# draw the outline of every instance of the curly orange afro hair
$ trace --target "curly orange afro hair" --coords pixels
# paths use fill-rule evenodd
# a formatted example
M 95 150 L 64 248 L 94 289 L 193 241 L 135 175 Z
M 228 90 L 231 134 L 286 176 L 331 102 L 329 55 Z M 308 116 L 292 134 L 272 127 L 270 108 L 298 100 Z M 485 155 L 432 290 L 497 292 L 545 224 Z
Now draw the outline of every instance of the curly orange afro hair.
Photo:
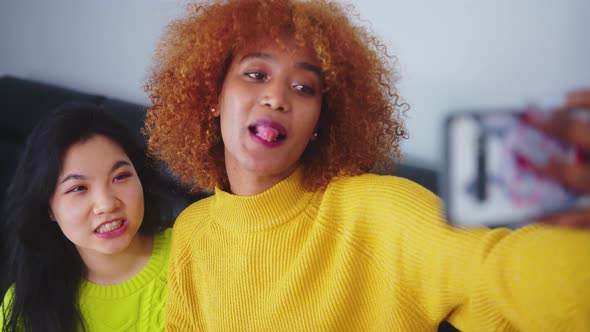
M 334 176 L 358 174 L 391 166 L 392 156 L 399 157 L 399 141 L 405 137 L 395 86 L 396 79 L 392 59 L 379 39 L 364 28 L 353 23 L 352 9 L 330 1 L 266 0 L 231 0 L 192 4 L 186 16 L 171 22 L 158 46 L 153 67 L 146 88 L 152 103 L 148 110 L 145 126 L 148 137 L 149 153 L 167 163 L 169 171 L 194 190 L 210 190 L 217 185 L 228 189 L 219 119 L 212 116 L 210 110 L 217 105 L 225 74 L 235 52 L 244 46 L 270 38 L 279 41 L 279 36 L 289 36 L 303 46 L 313 48 L 321 65 L 324 87 L 317 142 L 308 146 L 302 157 L 303 185 L 308 191 L 324 188 Z

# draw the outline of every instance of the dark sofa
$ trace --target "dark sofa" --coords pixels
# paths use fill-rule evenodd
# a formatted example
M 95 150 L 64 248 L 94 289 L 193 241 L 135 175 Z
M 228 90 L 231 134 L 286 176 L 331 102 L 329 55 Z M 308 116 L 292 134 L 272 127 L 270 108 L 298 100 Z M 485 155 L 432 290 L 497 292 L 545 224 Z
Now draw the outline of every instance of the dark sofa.
M 1 76 L 0 81 L 0 109 L 2 113 L 2 120 L 0 124 L 0 153 L 2 160 L 0 167 L 0 203 L 3 202 L 5 189 L 10 181 L 17 158 L 28 134 L 39 119 L 47 112 L 66 102 L 76 101 L 89 102 L 100 106 L 120 120 L 136 134 L 138 139 L 144 140 L 139 130 L 143 125 L 143 120 L 145 113 L 145 106 L 124 101 L 97 94 L 82 92 L 46 83 L 17 78 L 10 76 Z M 174 213 L 178 213 L 191 202 L 204 196 L 204 193 L 190 194 L 181 188 L 170 175 L 162 174 L 162 196 L 173 201 Z M 437 175 L 434 170 L 424 167 L 408 164 L 401 164 L 396 166 L 393 173 L 410 179 L 437 193 Z M 448 326 L 443 325 L 440 331 L 450 331 Z M 0 262 L 4 262 L 4 252 L 0 252 Z M 0 232 L 3 225 L 0 220 Z

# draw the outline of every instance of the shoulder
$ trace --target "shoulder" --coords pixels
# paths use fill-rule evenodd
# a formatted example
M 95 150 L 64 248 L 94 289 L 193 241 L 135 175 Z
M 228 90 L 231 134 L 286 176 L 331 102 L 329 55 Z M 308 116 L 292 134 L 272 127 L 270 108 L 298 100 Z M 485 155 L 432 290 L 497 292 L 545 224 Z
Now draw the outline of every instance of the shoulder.
M 195 220 L 203 220 L 209 213 L 211 204 L 215 203 L 214 202 L 214 196 L 212 196 L 202 199 L 193 203 L 184 209 L 178 216 L 174 224 L 174 233 L 182 232 L 186 232 L 191 230 L 196 227 L 198 223 L 195 222 Z
M 392 261 L 404 252 L 420 252 L 425 248 L 429 248 L 431 239 L 440 237 L 449 227 L 442 214 L 442 204 L 438 197 L 430 191 L 416 183 L 404 178 L 371 174 L 364 174 L 359 176 L 341 177 L 333 180 L 322 195 L 317 215 L 318 222 L 324 231 L 334 237 L 351 244 L 350 248 L 361 251 L 367 256 L 383 261 Z M 381 257 L 390 257 L 385 260 Z
M 0 331 L 2 331 L 5 324 L 9 322 L 12 311 L 12 307 L 15 289 L 15 285 L 14 284 L 9 287 L 4 295 L 2 303 L 0 305 Z
M 171 238 L 172 232 L 172 228 L 167 228 L 163 230 L 157 233 L 156 232 L 155 238 L 157 241 L 161 241 L 163 243 L 169 243 Z
M 5 294 L 4 294 L 2 303 L 0 305 L 0 322 L 2 321 L 3 313 L 8 311 L 9 309 L 13 299 L 14 293 L 14 284 L 10 287 L 9 287 Z M 0 328 L 4 325 L 0 324 Z
M 182 211 L 177 218 L 175 225 L 176 228 L 179 223 L 185 223 L 189 220 L 193 219 L 193 218 L 202 216 L 207 214 L 209 210 L 209 207 L 213 204 L 215 199 L 215 195 L 202 199 L 197 201 L 191 204 Z
M 359 227 L 378 230 L 390 230 L 408 227 L 430 227 L 434 225 L 441 225 L 446 223 L 442 214 L 443 208 L 441 200 L 429 190 L 414 182 L 404 178 L 386 175 L 364 174 L 363 175 L 337 178 L 331 182 L 322 196 L 320 206 L 320 215 L 325 217 L 324 221 L 335 227 L 342 227 L 344 223 L 353 228 Z
M 171 240 L 173 251 L 185 246 L 185 245 L 189 244 L 194 235 L 207 224 L 207 220 L 210 220 L 209 215 L 210 208 L 214 201 L 215 196 L 211 196 L 193 203 L 184 209 L 178 216 L 174 224 L 172 231 L 172 240 Z
M 155 234 L 154 239 L 154 253 L 159 252 L 161 252 L 166 253 L 166 257 L 167 256 L 170 250 L 171 241 L 173 229 L 171 228 L 167 228 Z
M 355 197 L 366 204 L 368 202 L 376 202 L 380 203 L 389 202 L 410 202 L 414 204 L 424 204 L 439 207 L 441 203 L 439 198 L 433 193 L 419 184 L 407 179 L 395 176 L 385 175 L 378 175 L 369 173 L 356 176 L 339 177 L 334 179 L 329 185 L 326 190 L 326 194 L 330 196 L 349 199 Z

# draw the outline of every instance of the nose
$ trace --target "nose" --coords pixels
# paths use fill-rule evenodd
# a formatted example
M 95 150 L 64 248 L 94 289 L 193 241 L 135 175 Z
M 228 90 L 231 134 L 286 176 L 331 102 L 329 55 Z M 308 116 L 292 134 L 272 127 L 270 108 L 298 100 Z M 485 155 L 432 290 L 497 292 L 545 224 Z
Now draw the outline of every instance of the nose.
M 121 206 L 121 202 L 112 190 L 107 189 L 97 193 L 93 210 L 95 214 L 100 215 L 100 214 L 109 213 L 114 211 Z
M 290 109 L 287 99 L 286 93 L 286 89 L 280 83 L 275 81 L 267 83 L 266 89 L 264 90 L 261 98 L 260 99 L 260 104 L 264 106 L 278 111 L 285 112 L 289 111 Z

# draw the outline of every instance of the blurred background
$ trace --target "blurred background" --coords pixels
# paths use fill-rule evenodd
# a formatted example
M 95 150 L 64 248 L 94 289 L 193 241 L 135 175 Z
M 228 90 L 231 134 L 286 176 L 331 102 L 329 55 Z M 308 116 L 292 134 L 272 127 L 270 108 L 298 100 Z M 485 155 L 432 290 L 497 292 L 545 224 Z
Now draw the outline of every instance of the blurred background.
M 358 0 L 352 2 L 365 25 L 381 36 L 392 54 L 398 58 L 399 94 L 411 106 L 406 118 L 410 137 L 403 145 L 406 159 L 435 167 L 442 161 L 442 121 L 447 113 L 456 110 L 470 110 L 521 106 L 532 100 L 557 100 L 570 90 L 590 86 L 590 0 L 508 0 L 480 1 L 452 0 L 444 1 Z M 112 0 L 90 1 L 61 0 L 45 1 L 21 0 L 1 0 L 0 7 L 0 75 L 10 75 L 147 105 L 148 101 L 143 86 L 155 45 L 166 23 L 183 12 L 185 0 Z

